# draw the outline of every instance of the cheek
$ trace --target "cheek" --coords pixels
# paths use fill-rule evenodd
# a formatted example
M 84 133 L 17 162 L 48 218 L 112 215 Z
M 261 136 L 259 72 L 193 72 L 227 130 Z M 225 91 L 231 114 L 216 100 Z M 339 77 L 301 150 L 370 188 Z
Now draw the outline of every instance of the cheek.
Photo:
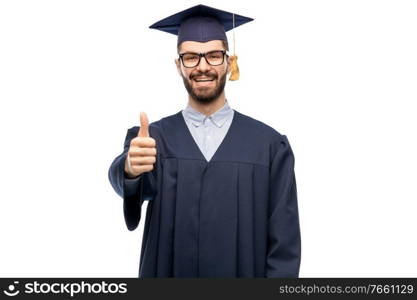
M 218 78 L 219 81 L 220 79 L 220 78 L 226 74 L 227 74 L 228 70 L 226 66 L 225 68 L 224 68 L 221 70 L 217 72 Z
M 183 77 L 185 77 L 188 81 L 189 79 L 191 73 L 192 72 L 186 69 L 182 68 L 182 73 Z

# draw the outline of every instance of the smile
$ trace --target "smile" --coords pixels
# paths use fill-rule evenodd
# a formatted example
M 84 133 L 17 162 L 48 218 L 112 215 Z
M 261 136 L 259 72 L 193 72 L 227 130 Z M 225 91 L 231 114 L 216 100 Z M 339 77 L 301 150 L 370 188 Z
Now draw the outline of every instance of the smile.
M 199 82 L 207 82 L 212 81 L 215 79 L 205 78 L 202 78 L 198 79 L 194 79 L 194 81 Z
M 195 80 L 195 86 L 198 87 L 210 87 L 215 85 L 215 84 L 214 80 L 203 79 L 205 80 L 199 79 L 201 80 Z

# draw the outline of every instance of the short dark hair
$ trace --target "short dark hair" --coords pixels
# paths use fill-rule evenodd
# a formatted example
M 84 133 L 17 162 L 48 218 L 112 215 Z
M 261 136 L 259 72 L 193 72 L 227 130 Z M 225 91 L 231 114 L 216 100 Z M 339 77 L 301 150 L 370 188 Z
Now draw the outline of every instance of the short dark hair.
M 226 51 L 229 51 L 228 42 L 224 40 L 221 40 L 224 48 L 225 48 Z M 180 48 L 181 44 L 180 43 L 177 47 L 177 52 L 179 55 L 180 51 Z

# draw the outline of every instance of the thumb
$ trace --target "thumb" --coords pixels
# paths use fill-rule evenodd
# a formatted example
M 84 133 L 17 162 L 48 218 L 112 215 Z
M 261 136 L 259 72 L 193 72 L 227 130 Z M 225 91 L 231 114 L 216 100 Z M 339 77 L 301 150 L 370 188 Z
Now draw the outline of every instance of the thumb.
M 138 133 L 138 136 L 141 137 L 149 137 L 149 122 L 147 116 L 145 112 L 141 112 L 140 115 L 140 129 Z

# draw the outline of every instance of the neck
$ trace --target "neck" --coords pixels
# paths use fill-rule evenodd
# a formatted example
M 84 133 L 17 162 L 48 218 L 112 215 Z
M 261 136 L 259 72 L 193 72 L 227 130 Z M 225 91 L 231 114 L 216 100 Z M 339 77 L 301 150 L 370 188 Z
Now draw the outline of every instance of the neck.
M 208 116 L 212 114 L 218 110 L 223 107 L 226 101 L 225 94 L 224 90 L 219 97 L 215 100 L 209 103 L 203 103 L 197 102 L 193 97 L 189 96 L 188 102 L 190 106 L 201 113 L 206 115 Z

